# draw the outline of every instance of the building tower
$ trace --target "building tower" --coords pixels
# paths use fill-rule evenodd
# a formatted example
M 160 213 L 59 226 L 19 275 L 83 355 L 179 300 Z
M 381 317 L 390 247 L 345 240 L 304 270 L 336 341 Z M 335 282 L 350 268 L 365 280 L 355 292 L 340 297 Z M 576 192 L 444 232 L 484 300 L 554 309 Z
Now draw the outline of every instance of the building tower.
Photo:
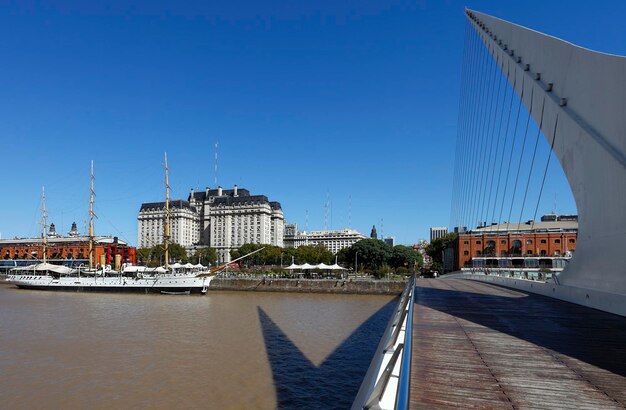
M 373 226 L 370 234 L 370 238 L 378 239 L 377 238 L 377 232 L 374 224 Z

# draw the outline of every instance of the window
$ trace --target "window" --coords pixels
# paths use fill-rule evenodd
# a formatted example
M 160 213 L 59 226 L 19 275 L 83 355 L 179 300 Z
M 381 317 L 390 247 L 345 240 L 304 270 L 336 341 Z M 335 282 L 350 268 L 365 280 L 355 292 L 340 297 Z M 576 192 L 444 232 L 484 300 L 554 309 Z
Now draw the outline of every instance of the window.
M 526 241 L 527 246 L 528 245 L 532 244 L 532 239 L 531 241 L 530 239 Z
M 573 244 L 575 243 L 575 239 L 571 239 L 571 237 L 568 241 L 568 243 Z
M 560 244 L 561 243 L 560 239 L 555 239 L 554 242 L 556 244 Z
M 481 251 L 479 250 L 476 251 L 476 256 L 481 256 Z
M 506 245 L 507 241 L 506 243 L 506 240 L 501 240 L 501 245 Z
M 464 245 L 469 245 L 469 241 L 464 241 Z
M 480 245 L 481 243 L 480 239 L 479 241 L 478 239 L 476 242 L 476 245 Z
M 544 239 L 543 239 L 539 242 L 542 244 L 546 244 L 548 242 Z
M 527 255 L 532 255 L 532 250 L 527 250 Z
M 469 255 L 469 251 L 466 250 L 462 253 L 466 256 Z

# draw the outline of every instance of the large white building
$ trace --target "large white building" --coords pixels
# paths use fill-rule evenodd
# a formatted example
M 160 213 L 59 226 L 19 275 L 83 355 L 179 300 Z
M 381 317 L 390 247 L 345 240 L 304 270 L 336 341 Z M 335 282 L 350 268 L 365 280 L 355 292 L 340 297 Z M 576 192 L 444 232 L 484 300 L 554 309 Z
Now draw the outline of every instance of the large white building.
M 247 189 L 239 189 L 236 184 L 233 190 L 227 190 L 220 187 L 199 192 L 192 190 L 187 201 L 177 200 L 170 202 L 170 209 L 174 204 L 176 211 L 171 211 L 171 241 L 186 247 L 208 246 L 217 250 L 218 262 L 230 262 L 230 251 L 246 243 L 267 244 L 283 247 L 284 217 L 280 203 L 269 201 L 265 195 L 251 195 Z M 152 246 L 163 242 L 164 203 L 142 204 L 139 215 L 139 247 Z
M 181 200 L 170 201 L 170 241 L 188 247 L 199 242 L 200 236 L 200 226 L 198 213 L 194 207 L 190 206 L 189 202 Z M 141 205 L 138 218 L 138 246 L 141 248 L 150 247 L 163 243 L 165 214 L 165 202 L 158 202 L 154 203 L 145 203 Z
M 285 226 L 285 237 L 284 239 L 285 247 L 290 247 L 297 248 L 306 245 L 315 245 L 322 244 L 335 255 L 340 250 L 351 246 L 355 243 L 367 237 L 353 229 L 309 231 L 299 232 L 296 224 L 289 224 Z

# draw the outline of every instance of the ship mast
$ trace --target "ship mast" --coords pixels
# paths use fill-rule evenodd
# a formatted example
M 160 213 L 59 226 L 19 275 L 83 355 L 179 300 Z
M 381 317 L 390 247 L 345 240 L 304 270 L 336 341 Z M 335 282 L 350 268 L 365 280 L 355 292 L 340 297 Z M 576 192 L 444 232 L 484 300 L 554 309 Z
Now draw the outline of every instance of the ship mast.
M 43 236 L 42 240 L 43 254 L 43 263 L 45 264 L 46 263 L 47 253 L 47 217 L 45 201 L 45 189 L 42 185 L 42 216 Z
M 94 240 L 94 234 L 93 223 L 94 213 L 93 209 L 95 193 L 94 188 L 94 170 L 93 159 L 91 162 L 91 170 L 90 193 L 89 216 L 89 231 L 88 235 L 89 241 L 89 269 L 92 270 L 94 263 L 94 248 L 93 244 Z
M 165 263 L 164 267 L 166 271 L 168 270 L 169 260 L 169 243 L 170 233 L 169 229 L 170 220 L 169 197 L 169 188 L 170 190 L 168 179 L 168 170 L 167 153 L 165 153 L 165 187 L 166 191 L 165 210 L 164 236 L 164 251 Z

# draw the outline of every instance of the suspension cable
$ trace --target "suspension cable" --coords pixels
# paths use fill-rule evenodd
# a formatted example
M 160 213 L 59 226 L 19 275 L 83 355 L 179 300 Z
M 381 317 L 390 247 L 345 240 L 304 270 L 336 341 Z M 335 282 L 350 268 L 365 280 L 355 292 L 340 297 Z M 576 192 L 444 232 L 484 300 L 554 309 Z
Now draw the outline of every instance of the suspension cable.
M 526 187 L 523 200 L 522 205 L 520 212 L 520 217 L 518 221 L 518 231 L 521 224 L 521 221 L 529 187 L 534 166 L 536 156 L 537 148 L 541 132 L 541 128 L 543 124 L 545 103 L 545 95 L 544 95 L 541 112 L 540 121 L 538 129 L 532 158 L 529 173 L 527 180 Z

